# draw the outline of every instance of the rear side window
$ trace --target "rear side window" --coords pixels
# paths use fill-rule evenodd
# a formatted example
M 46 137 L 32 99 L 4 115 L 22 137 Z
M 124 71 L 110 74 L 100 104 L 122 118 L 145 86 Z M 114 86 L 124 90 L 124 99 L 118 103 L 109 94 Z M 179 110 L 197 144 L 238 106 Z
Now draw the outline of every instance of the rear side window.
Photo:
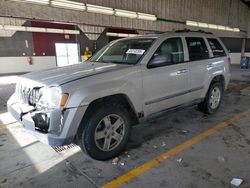
M 209 44 L 212 51 L 214 57 L 217 57 L 226 56 L 226 54 L 223 48 L 217 39 L 209 38 L 207 38 Z
M 209 58 L 209 53 L 207 47 L 203 38 L 191 37 L 187 37 L 186 40 L 189 53 L 189 55 L 190 61 L 194 61 L 198 60 L 207 59 Z

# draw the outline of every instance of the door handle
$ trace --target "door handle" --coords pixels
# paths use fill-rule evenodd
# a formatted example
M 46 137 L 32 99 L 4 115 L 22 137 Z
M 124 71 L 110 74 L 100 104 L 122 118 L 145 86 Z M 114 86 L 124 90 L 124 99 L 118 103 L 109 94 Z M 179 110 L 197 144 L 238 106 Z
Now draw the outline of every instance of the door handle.
M 181 69 L 183 70 L 178 70 L 177 73 L 178 75 L 187 73 L 189 71 L 186 69 Z

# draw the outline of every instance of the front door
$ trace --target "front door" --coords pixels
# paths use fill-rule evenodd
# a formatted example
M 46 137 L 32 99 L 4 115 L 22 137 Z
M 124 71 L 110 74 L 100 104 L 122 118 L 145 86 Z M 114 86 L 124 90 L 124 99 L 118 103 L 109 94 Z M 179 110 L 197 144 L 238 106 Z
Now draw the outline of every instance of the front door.
M 184 60 L 184 55 L 182 38 L 176 38 L 169 38 L 164 41 L 158 48 L 155 52 L 151 60 L 156 57 L 162 55 L 167 55 L 167 57 L 171 57 L 171 63 L 166 65 L 152 68 L 146 68 L 143 72 L 143 80 L 144 102 L 144 111 L 146 115 L 148 115 L 169 108 L 177 106 L 187 101 L 188 79 L 188 68 L 187 64 Z

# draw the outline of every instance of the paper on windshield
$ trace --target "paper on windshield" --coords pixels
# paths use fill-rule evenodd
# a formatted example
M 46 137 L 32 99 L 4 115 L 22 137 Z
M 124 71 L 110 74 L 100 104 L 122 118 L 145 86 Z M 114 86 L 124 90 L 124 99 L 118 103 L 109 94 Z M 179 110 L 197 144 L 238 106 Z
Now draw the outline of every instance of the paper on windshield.
M 127 54 L 133 54 L 142 55 L 145 51 L 146 50 L 140 49 L 128 49 L 126 53 Z

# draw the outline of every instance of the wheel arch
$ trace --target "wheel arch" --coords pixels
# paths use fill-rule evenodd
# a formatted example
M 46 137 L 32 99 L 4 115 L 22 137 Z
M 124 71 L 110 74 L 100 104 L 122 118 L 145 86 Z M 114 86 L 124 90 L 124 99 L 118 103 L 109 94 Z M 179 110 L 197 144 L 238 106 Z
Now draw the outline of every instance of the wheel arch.
M 211 81 L 208 90 L 212 84 L 216 82 L 221 82 L 223 86 L 223 89 L 225 89 L 225 79 L 224 75 L 220 74 L 221 75 L 217 75 L 213 77 Z
M 212 77 L 211 77 L 206 81 L 205 88 L 203 90 L 201 97 L 201 99 L 204 99 L 206 97 L 207 93 L 209 90 L 209 89 L 213 83 L 218 82 L 222 82 L 224 91 L 226 88 L 226 83 L 225 76 L 223 74 L 219 74 L 217 75 L 216 75 Z
M 90 103 L 90 104 L 87 109 L 85 114 L 89 111 L 91 111 L 91 108 L 95 108 L 93 107 L 98 103 L 102 103 L 107 102 L 105 103 L 112 102 L 118 103 L 123 105 L 127 108 L 129 113 L 135 122 L 133 123 L 138 123 L 139 121 L 138 116 L 134 107 L 131 101 L 127 95 L 122 93 L 118 93 L 120 94 L 115 94 L 103 97 L 96 99 Z
M 129 114 L 132 121 L 132 125 L 135 125 L 139 123 L 139 118 L 135 109 L 131 101 L 127 95 L 122 93 L 118 93 L 120 94 L 115 94 L 99 98 L 94 100 L 90 103 L 83 116 L 77 131 L 77 134 L 82 132 L 84 128 L 84 126 L 83 122 L 87 120 L 87 119 L 92 113 L 95 108 L 95 106 L 99 105 L 102 103 L 108 103 L 112 102 L 117 103 L 124 105 L 125 108 L 128 109 Z

